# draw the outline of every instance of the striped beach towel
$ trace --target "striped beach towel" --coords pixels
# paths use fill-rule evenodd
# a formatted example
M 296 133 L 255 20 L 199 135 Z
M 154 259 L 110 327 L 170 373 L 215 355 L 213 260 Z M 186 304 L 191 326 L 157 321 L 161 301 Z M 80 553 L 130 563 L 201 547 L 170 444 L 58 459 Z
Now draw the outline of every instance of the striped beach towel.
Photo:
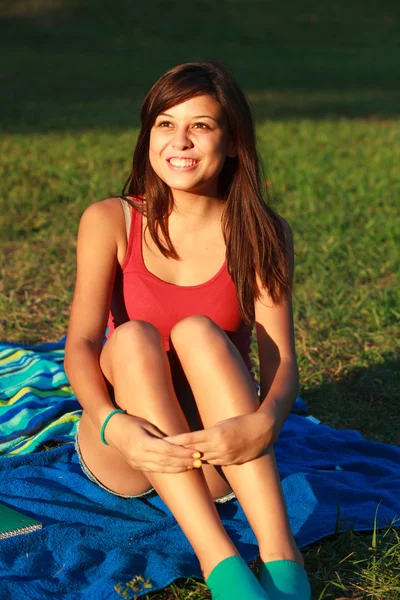
M 66 336 L 58 342 L 32 346 L 0 341 L 0 456 L 7 456 L 30 453 L 50 441 L 72 442 L 82 410 L 69 384 L 64 371 L 63 361 Z

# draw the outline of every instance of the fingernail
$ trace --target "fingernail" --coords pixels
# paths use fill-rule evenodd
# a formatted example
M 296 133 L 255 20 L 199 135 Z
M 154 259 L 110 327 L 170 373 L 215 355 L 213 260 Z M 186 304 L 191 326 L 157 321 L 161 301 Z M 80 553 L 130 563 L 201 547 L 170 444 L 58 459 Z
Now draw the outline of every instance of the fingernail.
M 193 466 L 197 468 L 202 466 L 202 461 L 200 460 L 196 460 L 193 462 Z
M 197 459 L 201 457 L 201 453 L 197 451 L 195 452 L 194 452 L 192 456 L 193 456 L 193 458 Z

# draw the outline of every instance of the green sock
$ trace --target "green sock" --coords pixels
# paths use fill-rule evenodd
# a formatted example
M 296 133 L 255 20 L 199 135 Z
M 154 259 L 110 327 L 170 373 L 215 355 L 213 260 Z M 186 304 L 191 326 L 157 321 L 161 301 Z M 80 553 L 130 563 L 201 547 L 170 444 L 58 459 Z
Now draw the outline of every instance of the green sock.
M 260 582 L 265 592 L 267 593 L 270 600 L 311 600 L 311 589 L 307 575 L 302 566 L 292 560 L 278 560 L 269 562 L 263 563 L 260 570 Z
M 236 555 L 227 558 L 218 563 L 211 572 L 206 581 L 206 585 L 210 588 L 212 600 L 269 600 L 269 598 L 263 590 L 255 575 L 250 569 L 242 557 Z

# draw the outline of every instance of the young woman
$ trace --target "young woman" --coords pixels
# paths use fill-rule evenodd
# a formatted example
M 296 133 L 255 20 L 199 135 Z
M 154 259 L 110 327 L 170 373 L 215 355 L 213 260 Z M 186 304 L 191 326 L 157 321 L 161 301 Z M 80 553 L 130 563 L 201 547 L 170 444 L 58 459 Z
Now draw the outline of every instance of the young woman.
M 253 121 L 245 96 L 226 69 L 213 62 L 183 63 L 164 74 L 146 95 L 141 112 L 142 125 L 124 195 L 91 204 L 81 216 L 77 242 L 77 277 L 66 343 L 65 370 L 83 410 L 76 445 L 83 471 L 94 483 L 123 498 L 139 498 L 151 493 L 158 493 L 174 515 L 198 557 L 204 577 L 214 599 L 310 600 L 310 588 L 303 561 L 291 532 L 273 449 L 274 444 L 297 396 L 298 382 L 291 303 L 293 268 L 293 246 L 290 228 L 263 200 Z M 262 566 L 259 582 L 249 569 L 223 527 L 214 503 L 238 498 L 258 541 Z M 258 396 L 249 361 L 249 341 L 254 320 L 259 344 L 261 403 Z M 102 345 L 107 324 L 107 341 Z

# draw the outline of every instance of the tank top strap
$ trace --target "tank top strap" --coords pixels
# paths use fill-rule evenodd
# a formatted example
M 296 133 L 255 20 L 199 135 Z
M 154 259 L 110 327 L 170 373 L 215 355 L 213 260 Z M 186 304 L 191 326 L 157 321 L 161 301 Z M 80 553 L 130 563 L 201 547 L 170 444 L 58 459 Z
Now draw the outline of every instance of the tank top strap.
M 141 233 L 142 229 L 141 220 L 141 214 L 131 206 L 124 202 L 125 207 L 124 211 L 126 223 L 127 235 L 127 248 L 125 258 L 122 264 L 122 270 L 142 271 L 141 248 Z
M 142 214 L 138 211 L 133 208 L 131 209 L 132 217 L 131 232 L 130 236 L 131 252 L 132 262 L 135 266 L 135 270 L 143 271 L 142 262 Z
M 123 209 L 125 220 L 126 229 L 127 237 L 127 243 L 129 240 L 130 229 L 131 221 L 131 211 L 130 207 L 126 201 L 121 198 L 119 198 L 120 201 Z

